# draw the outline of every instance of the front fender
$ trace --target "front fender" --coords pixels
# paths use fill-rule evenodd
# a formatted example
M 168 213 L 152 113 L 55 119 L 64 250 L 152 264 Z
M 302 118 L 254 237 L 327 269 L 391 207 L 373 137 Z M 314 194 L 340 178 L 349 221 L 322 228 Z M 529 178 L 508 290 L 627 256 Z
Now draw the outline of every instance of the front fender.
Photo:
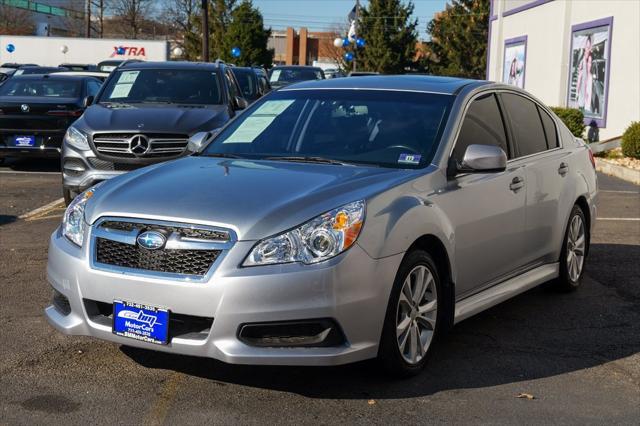
M 407 183 L 377 196 L 370 200 L 367 206 L 367 217 L 358 243 L 372 258 L 382 258 L 406 252 L 415 241 L 426 235 L 431 235 L 439 239 L 445 248 L 451 264 L 452 274 L 455 275 L 454 258 L 454 228 L 446 215 L 437 204 L 437 193 L 432 190 L 422 192 L 417 188 L 431 188 L 438 187 L 431 182 L 438 177 L 424 176 L 415 181 Z M 426 182 L 417 182 L 424 179 Z

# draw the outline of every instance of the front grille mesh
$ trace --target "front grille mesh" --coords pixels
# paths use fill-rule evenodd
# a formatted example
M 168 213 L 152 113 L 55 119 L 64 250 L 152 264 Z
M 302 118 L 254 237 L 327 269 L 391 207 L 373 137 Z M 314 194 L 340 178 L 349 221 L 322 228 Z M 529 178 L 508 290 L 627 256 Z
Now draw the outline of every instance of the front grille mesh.
M 208 229 L 201 229 L 154 224 L 147 224 L 134 222 L 118 221 L 106 221 L 100 224 L 100 228 L 129 232 L 135 229 L 153 230 L 168 234 L 175 233 L 179 235 L 183 238 L 195 239 L 213 241 L 229 241 L 229 235 L 227 232 Z
M 91 157 L 88 159 L 91 166 L 98 170 L 115 171 L 131 171 L 145 166 L 145 164 L 116 163 L 100 159 L 93 157 Z
M 186 275 L 204 276 L 210 267 L 220 254 L 221 250 L 147 250 L 138 246 L 101 238 L 96 238 L 96 262 L 121 267 Z

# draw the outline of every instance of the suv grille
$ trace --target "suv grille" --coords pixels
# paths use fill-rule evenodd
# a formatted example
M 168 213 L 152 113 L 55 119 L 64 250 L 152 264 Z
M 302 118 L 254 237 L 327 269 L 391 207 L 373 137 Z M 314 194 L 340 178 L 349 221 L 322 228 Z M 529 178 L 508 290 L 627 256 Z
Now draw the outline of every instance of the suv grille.
M 183 134 L 141 133 L 101 133 L 93 136 L 93 143 L 97 151 L 106 156 L 118 158 L 167 158 L 176 157 L 182 154 L 185 150 L 188 143 L 188 135 Z M 139 135 L 142 139 L 134 138 Z M 142 140 L 142 144 L 138 143 Z
M 149 224 L 134 222 L 106 220 L 100 224 L 100 228 L 113 230 L 130 232 L 136 229 L 141 230 L 153 230 L 160 231 L 165 234 L 169 234 L 174 233 L 178 234 L 183 238 L 213 241 L 229 241 L 229 236 L 228 232 L 206 229 L 173 226 L 157 224 Z
M 147 250 L 136 245 L 132 245 L 102 238 L 96 238 L 96 259 L 99 263 L 116 266 L 130 268 L 187 275 L 205 275 L 222 250 L 171 250 L 167 249 L 157 250 Z

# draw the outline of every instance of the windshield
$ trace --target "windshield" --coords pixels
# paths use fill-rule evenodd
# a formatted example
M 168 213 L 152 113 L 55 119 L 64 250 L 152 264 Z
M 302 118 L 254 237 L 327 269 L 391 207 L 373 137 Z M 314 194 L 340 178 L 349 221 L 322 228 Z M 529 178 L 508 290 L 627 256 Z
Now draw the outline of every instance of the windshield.
M 259 97 L 258 81 L 257 76 L 253 70 L 249 69 L 232 69 L 233 72 L 240 86 L 243 95 L 246 99 L 250 100 L 254 100 Z
M 213 104 L 221 104 L 222 100 L 215 71 L 205 70 L 163 69 L 144 69 L 142 70 L 119 70 L 110 78 L 100 99 L 100 103 L 110 102 L 127 103 L 167 103 L 208 105 Z
M 423 167 L 429 164 L 439 143 L 440 136 L 448 115 L 453 96 L 447 95 L 392 91 L 337 90 L 313 90 L 287 91 L 277 91 L 258 101 L 223 130 L 204 151 L 204 155 L 276 160 L 283 157 L 288 161 L 332 160 L 341 162 L 399 168 Z
M 302 67 L 300 68 L 274 68 L 269 73 L 270 82 L 275 85 L 282 84 L 287 84 L 302 81 L 324 79 L 321 69 L 307 68 Z
M 39 80 L 22 80 L 13 78 L 7 80 L 0 88 L 0 96 L 33 97 L 42 97 L 79 98 L 81 89 L 81 82 L 76 80 L 69 80 L 69 81 L 45 79 Z

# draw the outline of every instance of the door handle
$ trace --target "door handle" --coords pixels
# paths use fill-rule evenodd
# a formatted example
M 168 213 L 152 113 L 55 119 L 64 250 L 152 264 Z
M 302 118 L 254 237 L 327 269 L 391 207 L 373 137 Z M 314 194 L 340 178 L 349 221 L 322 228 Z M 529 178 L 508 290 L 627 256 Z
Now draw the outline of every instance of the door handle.
M 567 163 L 563 162 L 562 162 L 559 167 L 558 172 L 562 177 L 568 173 L 569 167 Z
M 516 192 L 524 187 L 524 179 L 520 177 L 514 177 L 511 182 L 509 186 L 510 189 L 514 192 Z

